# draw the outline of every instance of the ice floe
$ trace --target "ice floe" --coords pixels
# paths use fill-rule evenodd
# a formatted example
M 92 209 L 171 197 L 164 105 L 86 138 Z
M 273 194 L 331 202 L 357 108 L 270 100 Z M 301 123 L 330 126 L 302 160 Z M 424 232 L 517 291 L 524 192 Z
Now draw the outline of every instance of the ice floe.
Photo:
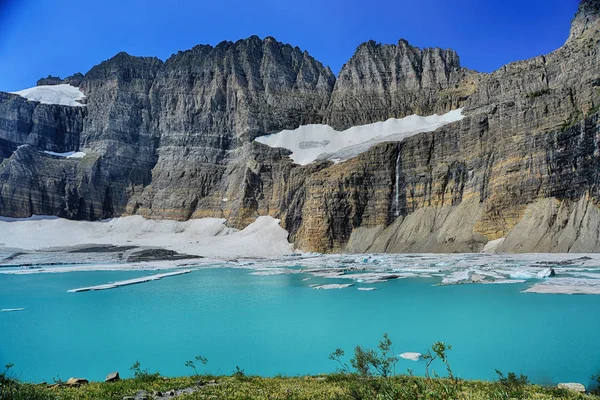
M 281 132 L 257 138 L 256 141 L 272 147 L 280 147 L 293 151 L 290 156 L 295 163 L 303 165 L 309 164 L 318 159 L 326 159 L 336 162 L 347 160 L 364 152 L 377 143 L 392 141 L 400 141 L 408 137 L 419 133 L 433 131 L 442 126 L 462 119 L 462 109 L 457 109 L 441 116 L 435 115 L 424 117 L 413 115 L 400 119 L 388 119 L 387 121 L 352 127 L 342 132 L 337 131 L 327 125 L 315 124 L 302 126 L 293 130 L 285 130 Z
M 399 355 L 401 358 L 413 361 L 418 361 L 421 359 L 422 355 L 421 353 L 413 352 L 406 352 Z
M 73 293 L 79 292 L 92 291 L 112 289 L 118 287 L 142 283 L 152 281 L 159 280 L 163 278 L 185 274 L 192 272 L 189 268 L 188 270 L 177 271 L 173 272 L 153 275 L 137 278 L 121 281 L 100 285 L 95 286 L 72 289 L 67 291 Z
M 59 85 L 42 85 L 10 93 L 16 94 L 29 100 L 39 102 L 45 104 L 51 104 L 81 107 L 85 105 L 80 102 L 85 99 L 85 95 L 79 88 L 66 84 L 61 84 Z
M 7 308 L 5 309 L 0 309 L 0 312 L 12 312 L 23 311 L 26 309 L 24 308 Z
M 529 293 L 552 294 L 600 294 L 600 279 L 576 278 L 552 278 L 536 284 L 522 292 Z
M 373 291 L 377 290 L 376 288 L 372 287 L 361 287 L 357 289 L 360 291 Z
M 310 286 L 314 289 L 321 290 L 330 290 L 343 289 L 354 286 L 353 284 L 326 284 L 322 285 L 312 285 Z

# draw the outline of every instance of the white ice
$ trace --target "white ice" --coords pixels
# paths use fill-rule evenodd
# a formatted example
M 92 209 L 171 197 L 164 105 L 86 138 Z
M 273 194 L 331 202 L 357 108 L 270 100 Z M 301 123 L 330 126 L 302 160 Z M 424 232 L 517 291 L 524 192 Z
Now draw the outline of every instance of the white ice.
M 71 158 L 78 159 L 82 158 L 86 156 L 86 153 L 82 152 L 75 152 L 75 151 L 60 153 L 49 151 L 44 151 L 45 154 L 66 158 Z
M 413 361 L 418 361 L 421 359 L 422 355 L 421 353 L 411 352 L 401 353 L 400 356 L 401 358 Z
M 45 104 L 51 104 L 71 106 L 75 106 L 80 107 L 85 105 L 79 101 L 85 99 L 85 95 L 79 88 L 66 84 L 62 84 L 58 85 L 46 85 L 38 86 L 10 93 L 16 94 L 31 101 L 36 101 Z
M 442 126 L 462 119 L 462 109 L 458 109 L 441 116 L 437 115 L 425 117 L 413 115 L 400 119 L 388 119 L 387 121 L 352 127 L 344 131 L 340 132 L 327 125 L 316 124 L 306 125 L 293 130 L 286 130 L 273 134 L 256 138 L 257 142 L 273 147 L 285 148 L 292 151 L 291 157 L 294 162 L 301 165 L 309 164 L 320 158 L 332 160 L 336 162 L 347 160 L 364 152 L 377 143 L 392 141 L 400 141 L 408 137 L 419 133 L 433 131 Z
M 310 286 L 314 289 L 321 290 L 327 290 L 344 289 L 353 286 L 353 284 L 327 284 L 323 285 L 312 285 Z
M 6 309 L 0 309 L 0 312 L 13 312 L 26 310 L 23 308 L 8 308 Z
M 100 285 L 88 287 L 73 289 L 68 290 L 68 292 L 74 293 L 78 292 L 93 291 L 110 289 L 119 287 L 124 286 L 142 283 L 152 281 L 159 280 L 163 278 L 173 276 L 185 274 L 189 273 L 193 270 L 181 270 L 183 271 L 178 271 L 167 273 L 153 275 L 121 281 Z

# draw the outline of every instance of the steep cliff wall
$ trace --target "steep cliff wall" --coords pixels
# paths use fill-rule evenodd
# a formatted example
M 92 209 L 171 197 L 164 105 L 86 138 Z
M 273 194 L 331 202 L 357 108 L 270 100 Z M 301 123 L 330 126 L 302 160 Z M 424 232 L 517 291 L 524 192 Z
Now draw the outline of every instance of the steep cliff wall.
M 305 249 L 320 251 L 358 251 L 423 252 L 481 251 L 487 241 L 513 235 L 500 249 L 504 251 L 535 251 L 537 246 L 513 246 L 520 234 L 513 230 L 528 212 L 534 212 L 540 199 L 554 198 L 558 201 L 598 203 L 598 109 L 600 104 L 599 31 L 597 2 L 583 2 L 570 38 L 564 46 L 551 54 L 508 65 L 489 75 L 470 76 L 475 83 L 472 94 L 462 100 L 466 119 L 435 131 L 408 138 L 395 146 L 388 145 L 375 148 L 352 161 L 325 169 L 307 181 L 308 194 L 302 212 L 303 218 L 296 241 Z M 540 245 L 543 251 L 592 250 L 595 246 L 568 247 L 555 245 Z M 383 189 L 361 197 L 356 192 L 364 189 L 375 175 L 379 176 L 377 185 Z M 383 205 L 377 219 L 363 208 L 366 203 Z M 362 82 L 358 80 L 346 91 L 362 93 Z M 356 185 L 348 185 L 346 176 L 351 176 Z M 559 233 L 564 225 L 559 224 L 553 228 Z M 600 226 L 589 226 L 590 233 Z
M 31 103 L 18 96 L 0 93 L 0 215 L 20 217 L 43 213 L 77 219 L 96 219 L 129 214 L 181 220 L 205 217 L 226 217 L 230 226 L 243 228 L 260 215 L 277 216 L 297 247 L 308 251 L 435 252 L 480 251 L 488 241 L 504 238 L 500 251 L 597 251 L 598 216 L 600 69 L 600 1 L 583 0 L 565 46 L 547 55 L 507 65 L 491 74 L 480 74 L 461 67 L 457 53 L 451 50 L 418 49 L 401 40 L 395 46 L 368 42 L 359 46 L 336 80 L 331 71 L 302 50 L 270 39 L 251 38 L 178 52 L 164 63 L 156 58 L 131 57 L 123 52 L 82 74 L 62 80 L 49 76 L 38 83 L 76 85 L 86 94 L 85 108 Z M 435 131 L 376 146 L 355 158 L 338 164 L 320 161 L 304 166 L 293 164 L 286 149 L 274 149 L 253 141 L 258 136 L 313 123 L 326 123 L 337 129 L 411 115 L 441 113 L 463 107 L 464 119 Z M 43 152 L 83 151 L 87 155 L 79 160 L 54 156 Z

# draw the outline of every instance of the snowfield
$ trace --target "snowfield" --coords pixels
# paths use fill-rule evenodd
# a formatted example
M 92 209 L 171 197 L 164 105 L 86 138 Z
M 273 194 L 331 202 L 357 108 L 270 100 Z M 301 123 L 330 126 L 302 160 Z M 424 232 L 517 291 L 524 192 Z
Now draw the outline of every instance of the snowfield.
M 0 218 L 0 247 L 30 250 L 42 250 L 50 248 L 95 244 L 144 246 L 162 248 L 188 254 L 216 258 L 243 257 L 270 257 L 293 253 L 292 245 L 287 241 L 288 233 L 279 226 L 279 220 L 267 216 L 259 217 L 242 231 L 225 226 L 226 219 L 208 218 L 191 220 L 183 222 L 167 220 L 152 220 L 137 216 L 122 217 L 103 221 L 77 221 L 45 216 L 37 216 L 25 219 Z
M 292 151 L 291 158 L 296 164 L 307 165 L 319 159 L 330 160 L 336 162 L 344 161 L 354 157 L 366 151 L 375 144 L 392 141 L 400 141 L 408 137 L 420 133 L 433 131 L 447 124 L 463 119 L 462 109 L 458 109 L 441 116 L 436 115 L 425 117 L 413 115 L 400 119 L 388 119 L 387 121 L 352 127 L 342 132 L 338 131 L 327 125 L 317 124 L 306 125 L 293 130 L 287 130 L 274 134 L 255 138 L 256 141 L 274 148 L 285 148 Z
M 59 85 L 46 85 L 38 86 L 10 93 L 16 94 L 29 100 L 39 102 L 45 104 L 50 104 L 70 106 L 83 107 L 84 105 L 79 101 L 85 99 L 85 95 L 79 88 L 66 84 L 61 84 Z
M 80 159 L 86 156 L 86 153 L 82 152 L 76 152 L 74 151 L 62 153 L 58 153 L 50 151 L 44 151 L 44 153 L 49 155 L 66 158 Z

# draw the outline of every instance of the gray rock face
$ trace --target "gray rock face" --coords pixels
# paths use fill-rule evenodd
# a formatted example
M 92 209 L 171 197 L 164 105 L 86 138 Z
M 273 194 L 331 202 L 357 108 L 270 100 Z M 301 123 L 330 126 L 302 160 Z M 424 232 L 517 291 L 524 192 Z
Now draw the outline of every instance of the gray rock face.
M 39 79 L 36 84 L 37 86 L 48 85 L 55 85 L 62 84 L 63 80 L 59 77 L 54 77 L 50 75 L 48 77 Z
M 228 164 L 236 163 L 240 156 L 236 149 L 260 135 L 321 121 L 335 79 L 331 71 L 298 48 L 282 44 L 269 37 L 262 40 L 254 36 L 234 43 L 223 42 L 216 46 L 197 46 L 188 51 L 179 53 L 168 60 L 158 73 L 150 93 L 156 131 L 161 135 L 158 162 L 152 176 L 152 183 L 131 208 L 146 216 L 180 219 L 205 216 L 220 216 L 221 192 L 229 192 L 227 185 L 220 187 Z
M 371 41 L 360 45 L 354 55 L 342 69 L 337 80 L 326 115 L 325 121 L 334 128 L 341 129 L 393 118 L 399 118 L 413 114 L 428 115 L 447 112 L 462 106 L 473 89 L 477 74 L 461 67 L 458 55 L 455 51 L 435 48 L 420 49 L 409 45 L 407 41 L 401 39 L 397 45 L 381 45 Z
M 0 215 L 19 217 L 40 213 L 80 219 L 94 219 L 131 214 L 180 220 L 205 217 L 227 217 L 229 225 L 242 228 L 262 214 L 280 218 L 292 241 L 303 250 L 325 251 L 452 252 L 480 251 L 489 240 L 507 237 L 499 248 L 503 251 L 596 251 L 600 227 L 599 134 L 600 82 L 600 9 L 598 0 L 583 0 L 566 44 L 551 54 L 507 65 L 491 74 L 479 74 L 461 67 L 457 54 L 450 50 L 416 48 L 401 40 L 397 45 L 361 44 L 336 79 L 329 70 L 305 52 L 270 38 L 252 38 L 179 52 L 164 62 L 154 58 L 131 57 L 123 52 L 91 69 L 85 76 L 75 75 L 60 82 L 79 86 L 86 96 L 85 108 L 36 104 L 14 95 L 0 93 Z M 258 136 L 313 123 L 327 123 L 338 129 L 413 114 L 437 114 L 464 107 L 465 119 L 432 132 L 410 137 L 401 142 L 381 144 L 355 158 L 336 165 L 322 161 L 305 166 L 293 165 L 285 149 L 273 149 L 252 141 Z M 80 150 L 87 154 L 83 159 L 67 159 L 44 154 L 44 150 L 59 152 Z

